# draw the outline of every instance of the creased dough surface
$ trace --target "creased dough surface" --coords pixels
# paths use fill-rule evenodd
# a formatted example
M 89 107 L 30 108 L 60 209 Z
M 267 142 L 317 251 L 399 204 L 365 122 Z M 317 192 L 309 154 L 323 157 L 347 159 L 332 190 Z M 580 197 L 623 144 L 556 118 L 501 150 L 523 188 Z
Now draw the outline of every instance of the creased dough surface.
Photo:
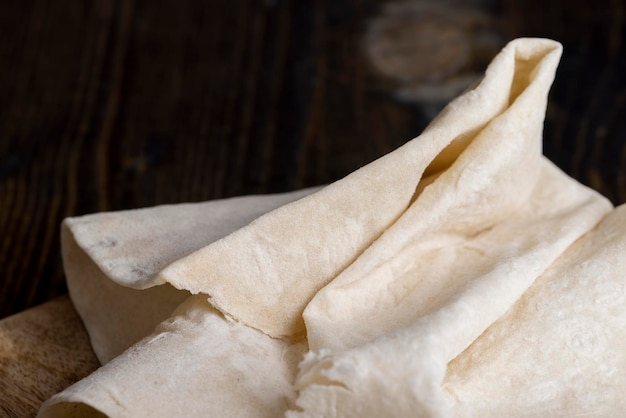
M 604 218 L 600 224 L 570 247 L 537 281 L 509 311 L 482 335 L 464 352 L 450 363 L 444 386 L 446 394 L 454 405 L 455 416 L 466 417 L 581 416 L 606 417 L 619 417 L 626 411 L 626 380 L 624 372 L 626 368 L 626 206 L 621 206 Z
M 561 54 L 560 43 L 543 39 L 518 39 L 507 45 L 493 61 L 479 85 L 449 104 L 422 134 L 400 148 L 324 188 L 274 196 L 262 196 L 94 215 L 66 220 L 63 229 L 64 261 L 72 299 L 85 323 L 103 368 L 47 401 L 39 412 L 42 417 L 101 415 L 116 417 L 136 416 L 331 417 L 396 417 L 605 416 L 620 416 L 626 384 L 626 324 L 625 291 L 626 208 L 614 209 L 604 197 L 572 180 L 541 155 L 542 130 L 548 94 Z
M 294 391 L 291 379 L 304 348 L 305 343 L 293 344 L 271 338 L 253 329 L 225 319 L 206 303 L 206 298 L 196 296 L 188 299 L 173 313 L 172 318 L 161 323 L 153 333 L 139 342 L 126 352 L 72 387 L 46 402 L 51 405 L 42 416 L 61 416 L 77 404 L 83 404 L 112 417 L 166 416 L 228 416 L 273 418 L 283 413 Z

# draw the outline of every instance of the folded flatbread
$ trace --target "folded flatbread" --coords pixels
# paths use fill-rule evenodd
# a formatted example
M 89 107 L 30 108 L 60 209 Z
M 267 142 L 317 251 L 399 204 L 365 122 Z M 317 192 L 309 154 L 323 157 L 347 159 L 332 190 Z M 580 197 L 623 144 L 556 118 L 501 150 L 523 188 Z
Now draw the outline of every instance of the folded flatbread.
M 508 44 L 492 62 L 478 86 L 451 102 L 418 138 L 327 187 L 274 196 L 260 196 L 92 215 L 63 222 L 63 255 L 71 297 L 88 330 L 95 351 L 103 365 L 98 371 L 45 402 L 40 417 L 84 416 L 377 417 L 619 416 L 626 407 L 622 394 L 626 389 L 626 260 L 626 207 L 614 209 L 606 199 L 568 177 L 541 155 L 542 130 L 548 94 L 561 53 L 560 43 L 543 39 L 519 39 Z

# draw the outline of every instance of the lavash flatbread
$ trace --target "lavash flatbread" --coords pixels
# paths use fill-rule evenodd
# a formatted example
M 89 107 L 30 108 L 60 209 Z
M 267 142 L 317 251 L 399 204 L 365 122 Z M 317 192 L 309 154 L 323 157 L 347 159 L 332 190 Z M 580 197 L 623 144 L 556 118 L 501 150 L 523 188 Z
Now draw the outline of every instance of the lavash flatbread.
M 423 134 L 393 152 L 317 192 L 214 203 L 190 211 L 185 206 L 101 215 L 66 222 L 64 257 L 72 297 L 87 326 L 96 352 L 106 365 L 93 375 L 47 401 L 39 412 L 42 417 L 72 416 L 72 411 L 99 411 L 110 416 L 286 416 L 290 417 L 547 416 L 575 411 L 613 416 L 623 407 L 619 394 L 625 385 L 623 333 L 626 317 L 620 297 L 610 297 L 624 286 L 625 215 L 600 195 L 570 179 L 541 155 L 541 137 L 548 92 L 561 54 L 560 44 L 546 39 L 521 39 L 511 42 L 493 61 L 479 85 L 448 105 Z M 535 344 L 528 350 L 519 347 L 527 340 Z M 242 212 L 228 217 L 232 207 Z
M 158 323 L 168 318 L 175 308 L 190 296 L 188 291 L 176 289 L 156 278 L 158 272 L 169 264 L 239 229 L 261 215 L 285 204 L 314 192 L 319 188 L 311 188 L 295 192 L 269 196 L 250 196 L 200 203 L 158 206 L 158 207 L 90 215 L 66 219 L 62 227 L 62 242 L 65 270 L 69 289 L 73 302 L 89 333 L 94 351 L 102 363 L 106 363 L 150 333 Z

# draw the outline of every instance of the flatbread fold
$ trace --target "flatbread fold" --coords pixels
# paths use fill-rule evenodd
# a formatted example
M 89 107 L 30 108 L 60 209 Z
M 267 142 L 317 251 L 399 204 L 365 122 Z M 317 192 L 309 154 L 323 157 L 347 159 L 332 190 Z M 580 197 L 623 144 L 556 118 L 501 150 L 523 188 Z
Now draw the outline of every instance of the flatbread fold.
M 249 197 L 189 205 L 177 205 L 67 219 L 63 228 L 64 261 L 72 298 L 88 329 L 95 351 L 104 367 L 46 402 L 40 411 L 41 418 L 80 415 L 133 416 L 341 417 L 550 416 L 576 413 L 616 417 L 625 406 L 620 395 L 626 387 L 626 310 L 624 306 L 626 209 L 614 209 L 605 198 L 568 177 L 541 155 L 542 130 L 548 94 L 561 53 L 560 43 L 544 39 L 518 39 L 508 44 L 492 62 L 478 85 L 449 104 L 419 137 L 329 186 L 282 195 Z

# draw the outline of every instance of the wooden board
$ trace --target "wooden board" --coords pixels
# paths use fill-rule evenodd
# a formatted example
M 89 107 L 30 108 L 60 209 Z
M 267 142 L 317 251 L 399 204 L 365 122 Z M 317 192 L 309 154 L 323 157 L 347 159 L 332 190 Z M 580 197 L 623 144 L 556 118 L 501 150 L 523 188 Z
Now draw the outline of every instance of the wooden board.
M 0 321 L 0 416 L 21 418 L 34 416 L 44 400 L 92 372 L 100 365 L 90 347 L 87 335 L 80 320 L 67 297 L 64 296 Z

